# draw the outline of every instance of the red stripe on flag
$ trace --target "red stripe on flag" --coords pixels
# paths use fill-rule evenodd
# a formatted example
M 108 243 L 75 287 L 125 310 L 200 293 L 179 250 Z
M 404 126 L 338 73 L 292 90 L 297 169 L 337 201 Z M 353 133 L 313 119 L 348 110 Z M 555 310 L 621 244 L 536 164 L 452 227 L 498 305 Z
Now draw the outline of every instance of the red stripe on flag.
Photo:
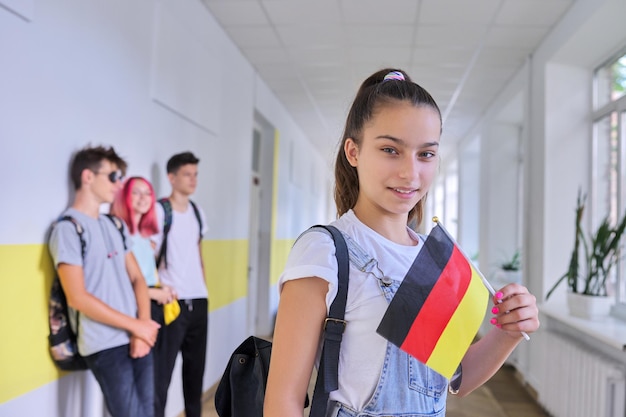
M 450 258 L 415 319 L 405 339 L 400 348 L 415 357 L 423 363 L 427 362 L 440 337 L 464 296 L 466 292 L 472 277 L 471 268 L 467 261 L 455 245 Z

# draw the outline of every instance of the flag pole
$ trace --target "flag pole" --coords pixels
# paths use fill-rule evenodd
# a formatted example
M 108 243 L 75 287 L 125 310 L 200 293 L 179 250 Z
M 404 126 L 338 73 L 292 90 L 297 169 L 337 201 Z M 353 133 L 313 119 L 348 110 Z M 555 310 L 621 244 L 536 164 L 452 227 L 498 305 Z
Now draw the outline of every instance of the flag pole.
M 458 245 L 455 239 L 450 235 L 437 216 L 434 216 L 431 220 L 440 226 L 442 230 L 451 241 L 454 242 L 457 248 L 466 259 L 471 262 L 469 257 L 465 253 L 462 248 Z M 473 268 L 478 274 L 482 281 L 485 286 L 492 295 L 495 295 L 495 290 L 491 284 L 487 280 L 480 270 L 477 268 Z M 530 340 L 529 335 L 525 332 L 522 331 L 521 333 L 526 341 Z M 502 302 L 502 300 L 498 300 L 498 304 Z

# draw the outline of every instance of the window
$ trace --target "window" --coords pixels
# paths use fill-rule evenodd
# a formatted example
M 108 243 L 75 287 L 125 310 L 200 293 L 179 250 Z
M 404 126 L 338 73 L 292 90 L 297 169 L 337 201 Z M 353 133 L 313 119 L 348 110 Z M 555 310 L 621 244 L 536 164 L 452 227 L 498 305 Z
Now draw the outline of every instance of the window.
M 610 114 L 595 121 L 593 126 L 594 132 L 594 152 L 593 177 L 595 186 L 593 192 L 593 213 L 592 226 L 594 231 L 597 228 L 608 214 L 611 221 L 615 222 L 618 217 L 617 207 L 618 197 L 618 180 L 619 160 L 618 155 L 619 153 L 618 144 L 612 128 L 614 125 L 614 113 Z
M 595 79 L 596 88 L 595 101 L 596 99 L 595 108 L 597 110 L 608 104 L 613 103 L 625 95 L 626 91 L 626 52 L 618 58 L 611 60 L 608 64 L 596 70 Z
M 594 231 L 606 216 L 614 223 L 621 218 L 626 210 L 626 52 L 624 51 L 595 71 L 594 78 L 593 146 L 592 181 L 592 226 Z M 616 313 L 626 319 L 626 258 L 624 258 L 609 284 L 609 292 L 617 297 L 617 304 Z

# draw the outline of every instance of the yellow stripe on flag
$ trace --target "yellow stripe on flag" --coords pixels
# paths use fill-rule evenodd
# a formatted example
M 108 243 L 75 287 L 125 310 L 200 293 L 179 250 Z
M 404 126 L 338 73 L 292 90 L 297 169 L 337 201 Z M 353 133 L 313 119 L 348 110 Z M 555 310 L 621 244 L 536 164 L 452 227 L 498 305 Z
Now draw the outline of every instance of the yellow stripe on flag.
M 475 269 L 471 266 L 472 277 L 465 295 L 441 335 L 426 364 L 439 373 L 448 378 L 452 377 L 478 330 L 485 314 L 488 298 L 487 290 Z

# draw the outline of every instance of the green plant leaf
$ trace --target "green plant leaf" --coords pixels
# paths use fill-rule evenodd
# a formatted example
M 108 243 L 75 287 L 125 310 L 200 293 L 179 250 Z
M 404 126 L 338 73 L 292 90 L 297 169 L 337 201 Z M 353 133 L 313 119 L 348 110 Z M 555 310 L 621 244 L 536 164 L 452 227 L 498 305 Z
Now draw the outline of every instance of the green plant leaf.
M 571 292 L 597 296 L 607 295 L 606 281 L 620 258 L 621 246 L 621 240 L 626 228 L 626 213 L 616 226 L 612 226 L 609 216 L 604 218 L 594 233 L 585 236 L 582 229 L 582 221 L 584 212 L 586 196 L 582 196 L 579 189 L 576 211 L 576 231 L 574 245 L 567 271 L 557 281 L 546 294 L 546 300 L 562 282 L 567 280 L 567 285 Z M 581 261 L 583 262 L 584 276 L 580 276 L 581 268 Z M 580 249 L 581 245 L 584 257 L 580 258 Z M 579 289 L 579 282 L 583 284 Z

